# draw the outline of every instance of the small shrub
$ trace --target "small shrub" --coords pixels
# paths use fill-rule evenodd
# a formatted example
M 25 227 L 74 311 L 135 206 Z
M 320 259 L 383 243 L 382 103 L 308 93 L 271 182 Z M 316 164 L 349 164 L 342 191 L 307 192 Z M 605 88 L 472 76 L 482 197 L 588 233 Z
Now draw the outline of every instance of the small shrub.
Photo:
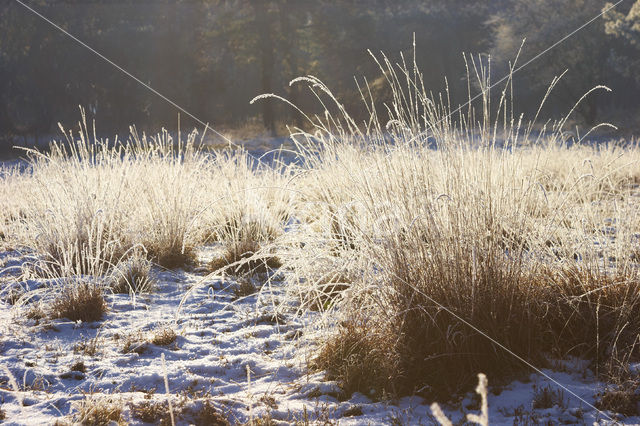
M 164 327 L 156 331 L 151 339 L 151 343 L 158 346 L 167 346 L 175 342 L 177 335 L 174 330 L 168 327 Z
M 107 306 L 103 294 L 102 287 L 96 284 L 85 282 L 77 283 L 68 283 L 61 292 L 54 300 L 51 307 L 51 318 L 66 318 L 73 321 L 91 322 L 100 320 L 107 311 Z

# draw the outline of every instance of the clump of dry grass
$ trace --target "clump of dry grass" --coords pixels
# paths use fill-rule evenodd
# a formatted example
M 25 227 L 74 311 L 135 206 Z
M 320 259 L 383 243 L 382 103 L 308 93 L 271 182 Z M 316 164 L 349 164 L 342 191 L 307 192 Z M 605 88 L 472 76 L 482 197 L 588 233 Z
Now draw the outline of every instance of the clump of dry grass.
M 365 322 L 354 319 L 341 325 L 338 331 L 324 343 L 319 354 L 312 360 L 312 367 L 328 371 L 328 379 L 340 381 L 344 391 L 348 396 L 357 391 L 374 398 L 380 398 L 385 393 L 390 394 L 394 393 L 394 386 L 398 372 L 397 367 L 397 358 L 389 356 L 392 351 L 392 343 L 386 340 L 390 336 L 386 334 L 381 334 L 377 328 L 371 326 Z
M 135 353 L 142 354 L 148 350 L 148 343 L 140 331 L 137 332 L 133 332 L 126 336 L 123 342 L 122 353 Z
M 121 401 L 117 401 L 111 398 L 106 398 L 88 397 L 74 405 L 75 412 L 73 416 L 73 424 L 78 424 L 88 426 L 105 426 L 114 424 L 121 425 L 125 425 L 126 423 L 122 416 L 122 408 Z
M 249 296 L 256 293 L 258 289 L 251 280 L 251 279 L 247 277 L 243 277 L 238 279 L 236 284 L 233 290 L 234 298 L 238 299 Z
M 555 407 L 553 406 L 565 407 L 566 403 L 564 393 L 562 389 L 557 388 L 547 385 L 546 386 L 534 388 L 534 393 L 532 401 L 532 409 L 547 409 Z
M 113 281 L 110 287 L 113 292 L 118 293 L 136 294 L 149 292 L 153 289 L 154 281 L 150 276 L 151 264 L 142 253 L 136 253 L 117 264 L 112 273 L 113 277 Z
M 84 339 L 79 342 L 75 344 L 73 349 L 74 353 L 78 353 L 90 356 L 95 356 L 101 348 L 103 341 L 99 336 L 89 339 Z
M 167 402 L 159 402 L 146 400 L 131 407 L 132 415 L 137 419 L 145 423 L 151 423 L 166 426 L 171 425 L 171 417 L 169 413 L 169 408 Z
M 31 319 L 37 321 L 46 317 L 47 317 L 47 315 L 41 303 L 36 302 L 27 308 L 25 315 L 26 319 Z
M 254 240 L 245 239 L 237 241 L 230 241 L 225 244 L 224 250 L 221 256 L 213 259 L 209 264 L 210 271 L 217 271 L 224 270 L 230 274 L 235 275 L 249 275 L 253 274 L 266 273 L 280 267 L 281 263 L 277 257 L 268 255 L 262 255 L 260 251 L 260 243 Z
M 194 417 L 195 424 L 199 426 L 229 426 L 230 422 L 216 409 L 214 405 L 209 399 L 205 399 L 197 410 Z
M 2 296 L 2 300 L 6 303 L 10 305 L 15 305 L 19 303 L 23 295 L 25 295 L 26 291 L 16 283 L 15 284 L 8 282 L 2 282 L 3 288 L 1 292 Z
M 174 269 L 195 264 L 197 258 L 194 246 L 183 246 L 181 242 L 175 241 L 158 247 L 150 246 L 149 249 L 150 257 L 159 265 L 168 269 Z
M 551 332 L 548 336 L 551 341 L 545 342 L 550 351 L 555 350 L 554 355 L 559 356 L 573 355 L 594 360 L 598 369 L 604 370 L 616 360 L 634 358 L 638 355 L 637 341 L 640 330 L 640 277 L 621 271 L 605 272 L 601 268 L 587 269 L 577 265 L 569 268 L 558 268 L 549 273 L 547 286 L 547 294 L 545 300 L 549 309 L 545 319 L 546 326 Z
M 86 371 L 86 367 L 83 361 L 77 361 L 71 366 L 70 371 L 85 373 Z
M 209 234 L 209 239 L 220 243 L 221 253 L 209 263 L 209 270 L 216 272 L 223 272 L 234 275 L 261 274 L 270 272 L 280 267 L 281 262 L 271 245 L 284 234 L 284 226 L 294 213 L 293 195 L 295 191 L 287 188 L 286 178 L 292 173 L 291 168 L 281 165 L 271 168 L 242 156 L 231 158 L 225 158 L 217 170 L 225 179 L 217 185 L 221 187 L 223 203 L 210 213 L 207 220 L 212 224 Z
M 638 394 L 638 386 L 636 383 L 635 386 L 628 387 L 612 386 L 601 392 L 597 395 L 595 405 L 599 410 L 608 411 L 621 414 L 625 416 L 637 416 L 639 413 L 638 406 L 640 403 L 640 397 Z
M 212 177 L 207 157 L 195 147 L 196 134 L 192 132 L 187 141 L 175 141 L 166 131 L 154 137 L 140 136 L 133 128 L 130 139 L 125 143 L 97 139 L 91 136 L 84 115 L 80 125 L 81 130 L 77 135 L 69 134 L 65 143 L 53 143 L 48 153 L 29 152 L 31 168 L 28 176 L 15 172 L 3 177 L 3 188 L 7 190 L 23 189 L 21 200 L 13 210 L 23 212 L 20 217 L 10 212 L 7 225 L 12 231 L 12 242 L 33 248 L 42 256 L 43 263 L 59 275 L 100 275 L 112 266 L 134 245 L 141 244 L 147 248 L 152 258 L 164 265 L 174 266 L 192 259 L 192 250 L 201 240 L 198 224 L 192 220 L 210 200 L 201 185 Z
M 152 336 L 151 340 L 150 340 L 152 344 L 159 346 L 167 346 L 175 342 L 177 338 L 177 335 L 173 329 L 169 327 L 162 327 L 155 331 Z
M 297 214 L 302 223 L 291 235 L 281 257 L 291 285 L 305 301 L 309 294 L 322 293 L 317 267 L 337 265 L 354 280 L 323 317 L 331 327 L 355 317 L 369 325 L 365 335 L 382 342 L 380 359 L 392 360 L 395 372 L 359 389 L 366 393 L 379 382 L 377 392 L 448 394 L 465 388 L 476 371 L 503 377 L 528 367 L 513 355 L 543 367 L 549 355 L 563 357 L 570 353 L 602 363 L 614 355 L 625 357 L 635 353 L 634 344 L 640 332 L 639 267 L 632 259 L 640 217 L 634 180 L 640 160 L 638 147 L 566 145 L 563 131 L 568 116 L 534 133 L 534 125 L 513 117 L 510 79 L 497 96 L 491 94 L 488 72 L 478 62 L 470 61 L 470 90 L 480 89 L 480 106 L 456 110 L 445 93 L 440 97 L 431 95 L 422 84 L 420 71 L 403 60 L 397 67 L 383 56 L 378 62 L 395 96 L 385 114 L 379 113 L 364 84 L 362 96 L 371 115 L 365 125 L 355 122 L 323 82 L 308 76 L 291 83 L 306 83 L 319 98 L 330 99 L 334 107 L 310 120 L 317 131 L 293 133 L 306 160 L 296 183 L 302 199 Z M 316 362 L 351 388 L 368 360 L 364 355 L 354 358 L 353 352 L 364 353 L 343 328 L 337 327 Z M 357 342 L 368 342 L 361 332 Z
M 248 206 L 236 207 L 239 212 L 232 212 L 230 217 L 220 226 L 214 232 L 215 240 L 224 242 L 227 241 L 243 241 L 260 242 L 273 241 L 280 233 L 277 222 L 283 219 L 264 213 L 260 215 L 250 215 L 255 217 L 250 217 L 248 213 L 240 210 Z
M 52 302 L 50 308 L 50 316 L 53 318 L 66 318 L 73 321 L 91 322 L 100 320 L 106 312 L 108 308 L 104 298 L 102 286 L 98 284 L 82 281 L 78 283 L 70 282 L 65 284 L 60 292 Z
M 596 400 L 595 405 L 599 410 L 608 411 L 621 414 L 625 416 L 635 416 L 640 414 L 640 376 L 637 371 L 633 371 L 630 367 L 628 360 L 621 362 L 608 364 L 605 374 L 608 383 L 604 389 L 596 394 Z
M 309 293 L 304 295 L 303 296 L 302 305 L 314 311 L 326 311 L 332 308 L 339 300 L 343 293 L 349 289 L 352 281 L 351 279 L 341 275 L 335 275 L 328 277 L 323 277 L 312 286 Z

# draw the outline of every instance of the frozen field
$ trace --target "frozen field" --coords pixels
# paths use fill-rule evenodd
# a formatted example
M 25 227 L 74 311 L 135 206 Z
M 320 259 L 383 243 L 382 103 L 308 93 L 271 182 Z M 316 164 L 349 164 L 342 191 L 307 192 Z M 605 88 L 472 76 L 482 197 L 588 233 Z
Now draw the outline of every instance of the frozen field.
M 42 280 L 16 281 L 24 257 L 16 252 L 4 252 L 1 257 L 3 291 L 0 306 L 0 398 L 5 424 L 60 424 L 90 421 L 92 408 L 107 406 L 120 412 L 120 421 L 128 424 L 171 423 L 167 401 L 171 400 L 176 424 L 215 424 L 212 411 L 234 424 L 271 420 L 273 424 L 436 424 L 429 408 L 431 402 L 416 396 L 376 403 L 359 393 L 346 398 L 337 383 L 326 380 L 323 373 L 308 371 L 307 362 L 316 349 L 313 329 L 314 313 L 296 315 L 296 305 L 286 303 L 281 285 L 277 280 L 257 293 L 239 298 L 237 281 L 220 277 L 203 278 L 203 271 L 198 269 L 169 271 L 154 268 L 153 276 L 157 281 L 154 293 L 133 298 L 123 294 L 107 295 L 109 311 L 102 321 L 87 323 L 29 317 L 32 306 L 13 307 L 9 303 L 11 291 L 23 288 L 34 289 L 48 285 Z M 599 414 L 537 374 L 524 374 L 521 380 L 498 386 L 490 385 L 489 404 L 491 424 L 610 424 Z M 579 361 L 557 362 L 558 369 L 544 371 L 592 404 L 603 387 Z M 467 413 L 479 412 L 478 400 L 471 391 L 462 400 L 444 401 L 444 410 L 456 422 Z M 640 417 L 620 417 L 608 411 L 610 416 L 626 424 L 640 423 Z M 200 263 L 208 262 L 213 248 L 199 251 Z M 165 360 L 169 397 L 166 393 L 162 356 Z M 179 304 L 188 292 L 181 310 Z

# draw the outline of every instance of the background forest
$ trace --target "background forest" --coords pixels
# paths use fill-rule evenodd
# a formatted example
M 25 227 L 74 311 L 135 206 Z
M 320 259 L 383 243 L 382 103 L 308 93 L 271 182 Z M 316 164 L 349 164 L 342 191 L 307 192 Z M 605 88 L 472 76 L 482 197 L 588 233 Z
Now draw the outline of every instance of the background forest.
M 520 59 L 520 65 L 598 14 L 607 3 L 596 0 L 393 0 L 364 1 L 314 0 L 193 0 L 115 1 L 33 0 L 31 6 L 216 129 L 248 129 L 247 133 L 284 133 L 284 124 L 301 125 L 295 111 L 273 100 L 250 105 L 249 100 L 260 93 L 275 93 L 286 97 L 307 111 L 313 111 L 315 100 L 287 84 L 294 77 L 311 74 L 323 80 L 348 107 L 361 104 L 353 76 L 366 76 L 377 101 L 382 104 L 390 96 L 376 65 L 366 50 L 411 54 L 412 37 L 415 32 L 418 65 L 422 69 L 427 87 L 437 93 L 444 88 L 446 75 L 454 104 L 466 102 L 467 92 L 463 52 L 480 54 L 484 62 L 490 55 L 494 80 L 505 75 L 525 36 L 526 40 Z M 0 144 L 5 148 L 13 144 L 46 139 L 57 133 L 57 122 L 72 123 L 78 119 L 78 104 L 98 119 L 98 130 L 122 133 L 134 122 L 142 131 L 175 126 L 176 109 L 12 0 L 0 0 Z M 613 89 L 612 93 L 598 92 L 581 105 L 574 118 L 586 126 L 605 120 L 620 126 L 624 137 L 640 128 L 640 1 L 628 0 L 515 75 L 517 108 L 526 113 L 536 109 L 552 78 L 568 70 L 542 113 L 551 116 L 567 111 L 582 94 L 601 83 Z M 183 127 L 190 128 L 197 123 L 182 115 Z M 400 60 L 399 53 L 390 58 Z

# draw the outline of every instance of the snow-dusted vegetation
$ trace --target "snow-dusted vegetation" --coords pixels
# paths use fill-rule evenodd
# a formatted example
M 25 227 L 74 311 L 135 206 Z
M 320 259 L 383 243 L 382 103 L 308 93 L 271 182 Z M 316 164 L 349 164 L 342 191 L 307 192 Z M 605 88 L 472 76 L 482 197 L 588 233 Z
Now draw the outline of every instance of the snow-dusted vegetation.
M 566 132 L 567 118 L 545 124 L 514 115 L 510 78 L 502 86 L 494 104 L 487 69 L 469 57 L 470 96 L 480 92 L 479 108 L 455 109 L 446 95 L 430 95 L 412 58 L 396 67 L 383 56 L 377 59 L 393 99 L 384 114 L 377 110 L 366 83 L 360 85 L 368 120 L 354 120 L 322 82 L 309 76 L 291 82 L 309 88 L 322 103 L 324 113 L 307 117 L 306 125 L 290 130 L 296 153 L 286 161 L 265 161 L 240 150 L 204 151 L 197 132 L 174 139 L 167 131 L 153 137 L 132 132 L 126 142 L 98 140 L 83 118 L 80 129 L 45 152 L 27 151 L 28 166 L 3 167 L 0 177 L 0 414 L 10 423 L 309 424 L 422 424 L 460 422 L 470 413 L 472 421 L 515 424 L 639 421 L 637 356 L 640 327 L 640 149 L 634 144 L 612 141 L 595 145 Z

